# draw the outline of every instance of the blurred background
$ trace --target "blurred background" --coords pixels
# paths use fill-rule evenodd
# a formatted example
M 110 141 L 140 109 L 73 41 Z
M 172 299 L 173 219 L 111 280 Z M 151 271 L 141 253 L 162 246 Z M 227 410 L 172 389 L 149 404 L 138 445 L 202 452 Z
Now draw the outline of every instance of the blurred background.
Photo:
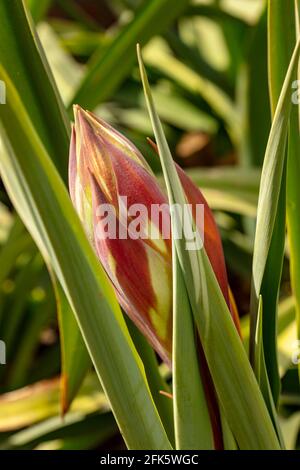
M 153 134 L 145 105 L 135 52 L 135 44 L 140 41 L 155 100 L 174 158 L 192 177 L 202 190 L 214 212 L 222 237 L 230 282 L 242 320 L 245 342 L 247 346 L 252 251 L 260 172 L 271 123 L 267 71 L 267 25 L 266 2 L 262 0 L 38 0 L 26 0 L 61 95 L 72 120 L 72 103 L 78 103 L 95 112 L 120 130 L 136 144 L 159 177 L 160 171 L 159 160 L 145 139 Z M 55 297 L 46 267 L 31 238 L 15 213 L 0 180 L 0 338 L 6 344 L 6 364 L 0 366 L 0 448 L 56 449 L 123 448 L 123 443 L 105 397 L 91 367 L 78 394 L 64 419 L 60 418 L 59 377 L 61 366 L 60 342 Z M 294 325 L 294 305 L 290 290 L 287 247 L 282 281 L 279 312 L 279 349 L 283 392 L 281 410 L 283 428 L 288 430 L 289 448 L 299 445 L 300 394 L 296 368 L 292 364 L 292 345 L 296 337 Z

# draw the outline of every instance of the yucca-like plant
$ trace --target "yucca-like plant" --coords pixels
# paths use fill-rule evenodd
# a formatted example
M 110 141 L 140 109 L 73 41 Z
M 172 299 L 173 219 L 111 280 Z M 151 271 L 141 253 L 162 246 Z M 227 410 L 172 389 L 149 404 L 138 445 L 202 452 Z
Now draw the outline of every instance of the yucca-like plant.
M 278 299 L 285 246 L 285 217 L 287 213 L 292 284 L 297 314 L 299 309 L 297 280 L 300 264 L 297 233 L 299 134 L 299 116 L 297 106 L 293 106 L 291 96 L 297 73 L 300 43 L 296 38 L 298 15 L 297 2 L 290 1 L 288 11 L 293 30 L 289 37 L 281 36 L 287 32 L 281 3 L 270 0 L 268 5 L 269 57 L 269 88 L 272 113 L 272 124 L 262 166 L 252 267 L 251 318 L 250 332 L 241 326 L 234 298 L 229 285 L 221 238 L 212 212 L 203 194 L 189 176 L 173 160 L 151 92 L 139 45 L 137 54 L 144 95 L 155 139 L 148 144 L 158 155 L 164 184 L 152 170 L 148 161 L 131 141 L 94 113 L 84 109 L 108 97 L 121 81 L 133 59 L 132 48 L 138 40 L 147 41 L 151 34 L 147 28 L 142 32 L 139 21 L 147 19 L 150 26 L 164 14 L 170 21 L 182 12 L 188 2 L 177 2 L 171 16 L 166 15 L 172 2 L 166 0 L 150 2 L 152 7 L 142 9 L 133 29 L 124 30 L 111 46 L 92 67 L 74 97 L 74 115 L 69 118 L 58 93 L 24 4 L 16 0 L 8 2 L 0 1 L 0 11 L 3 27 L 0 37 L 8 50 L 0 49 L 0 78 L 6 85 L 6 104 L 0 108 L 1 130 L 0 170 L 2 179 L 11 201 L 42 255 L 49 271 L 58 304 L 62 351 L 61 399 L 63 413 L 67 413 L 92 362 L 104 392 L 106 407 L 111 410 L 128 449 L 227 449 L 284 449 L 286 444 L 279 414 L 280 398 L 280 379 L 277 354 Z M 234 109 L 227 122 L 228 133 L 242 145 Z M 221 95 L 211 91 L 212 101 L 220 99 L 216 108 L 228 117 L 229 109 Z M 130 57 L 121 72 L 117 66 L 128 46 Z M 151 211 L 154 206 L 162 207 L 161 218 L 155 219 Z M 21 55 L 20 40 L 28 44 L 28 54 Z M 169 227 L 168 237 L 164 237 L 162 219 Z M 190 233 L 198 243 L 189 249 Z M 184 228 L 178 211 L 185 208 Z M 114 230 L 113 236 L 106 231 L 110 221 Z M 202 207 L 202 219 L 197 217 L 197 208 Z M 125 209 L 119 201 L 125 197 L 127 205 Z M 111 208 L 113 217 L 109 219 L 106 214 Z M 141 206 L 146 209 L 146 213 L 138 213 Z M 118 73 L 111 75 L 113 64 Z M 248 340 L 250 354 L 244 346 Z

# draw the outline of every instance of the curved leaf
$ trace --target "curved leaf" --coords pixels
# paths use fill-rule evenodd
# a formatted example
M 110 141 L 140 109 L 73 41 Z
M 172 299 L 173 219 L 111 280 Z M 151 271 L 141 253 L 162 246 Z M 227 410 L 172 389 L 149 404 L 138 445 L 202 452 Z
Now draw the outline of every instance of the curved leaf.
M 119 426 L 129 448 L 140 449 L 170 449 L 170 445 L 151 396 L 141 361 L 134 347 L 112 288 L 84 234 L 80 222 L 75 213 L 66 190 L 60 178 L 37 134 L 16 90 L 4 70 L 0 66 L 0 76 L 6 83 L 8 91 L 8 98 L 5 109 L 0 108 L 1 132 L 8 152 L 2 152 L 0 158 L 0 169 L 3 180 L 13 202 L 40 249 L 44 257 L 52 266 L 74 311 L 88 349 Z

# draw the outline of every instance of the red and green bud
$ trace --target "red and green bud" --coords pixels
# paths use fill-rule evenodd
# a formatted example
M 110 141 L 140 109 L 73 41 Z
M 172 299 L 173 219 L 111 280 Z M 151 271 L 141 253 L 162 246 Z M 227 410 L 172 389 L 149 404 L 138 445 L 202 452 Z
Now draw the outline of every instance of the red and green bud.
M 125 137 L 95 115 L 76 106 L 75 111 L 75 124 L 73 128 L 70 150 L 69 183 L 71 198 L 91 242 L 114 287 L 120 303 L 124 310 L 146 337 L 164 361 L 170 363 L 172 347 L 172 261 L 171 240 L 162 235 L 161 219 L 151 219 L 153 205 L 167 207 L 167 196 L 160 187 L 148 164 L 136 147 Z M 178 171 L 187 199 L 193 210 L 197 204 L 204 204 L 204 244 L 226 302 L 231 307 L 224 257 L 220 237 L 211 212 L 202 194 L 185 173 L 178 166 Z M 131 237 L 130 225 L 124 225 L 120 203 L 120 198 L 126 197 L 127 207 L 142 205 L 147 209 L 142 225 L 146 236 L 137 238 Z M 107 222 L 99 208 L 109 204 L 114 208 L 116 217 L 116 237 L 104 236 Z M 134 218 L 128 215 L 129 221 L 134 223 Z M 148 234 L 156 234 L 152 238 Z
M 171 263 L 171 240 L 164 240 L 160 237 L 133 240 L 130 236 L 110 238 L 99 236 L 101 230 L 102 219 L 97 209 L 103 204 L 111 204 L 115 209 L 118 231 L 124 228 L 120 219 L 119 196 L 127 197 L 128 208 L 138 203 L 144 205 L 150 211 L 152 204 L 166 204 L 166 197 L 158 185 L 150 168 L 138 150 L 123 136 L 93 114 L 75 107 L 75 125 L 73 129 L 70 151 L 69 182 L 71 198 L 85 228 L 87 234 L 99 258 L 114 286 L 120 303 L 124 310 L 148 339 L 154 348 L 165 361 L 170 362 L 172 318 L 172 293 L 170 287 L 172 282 Z M 152 225 L 150 219 L 147 224 Z

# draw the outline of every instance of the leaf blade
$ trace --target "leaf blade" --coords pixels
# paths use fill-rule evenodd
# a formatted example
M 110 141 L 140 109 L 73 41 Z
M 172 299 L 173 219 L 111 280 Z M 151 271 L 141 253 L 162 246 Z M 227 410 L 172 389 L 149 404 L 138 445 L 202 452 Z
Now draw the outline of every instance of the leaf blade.
M 137 13 L 133 21 L 124 28 L 116 37 L 108 48 L 103 52 L 102 48 L 96 52 L 90 63 L 89 70 L 75 94 L 71 102 L 70 111 L 73 102 L 87 108 L 92 109 L 101 102 L 110 98 L 121 82 L 128 74 L 134 64 L 135 58 L 135 45 L 137 41 L 145 43 L 154 35 L 159 33 L 181 13 L 188 4 L 188 0 L 177 0 L 176 3 L 171 0 L 151 0 L 144 3 Z
M 204 351 L 219 399 L 229 425 L 241 449 L 280 449 L 279 444 L 258 386 L 239 337 L 233 323 L 226 303 L 204 249 L 200 250 L 197 256 L 203 256 L 200 261 L 185 251 L 185 240 L 180 247 L 181 240 L 176 241 L 176 249 L 184 274 L 186 286 L 192 307 L 195 322 L 197 325 Z M 184 195 L 163 131 L 159 118 L 156 112 L 140 51 L 138 47 L 138 56 L 146 100 L 156 139 L 167 186 L 170 204 L 176 203 L 181 205 L 185 203 Z
M 13 202 L 33 236 L 46 260 L 50 261 L 73 309 L 99 377 L 108 396 L 115 416 L 129 448 L 144 449 L 171 449 L 170 445 L 151 397 L 142 364 L 131 340 L 113 290 L 90 246 L 85 236 L 65 188 L 39 139 L 15 89 L 6 73 L 1 66 L 0 75 L 6 82 L 9 93 L 5 111 L 0 108 L 0 116 L 2 124 L 1 132 L 9 152 L 2 152 L 0 160 L 0 168 L 3 179 Z

